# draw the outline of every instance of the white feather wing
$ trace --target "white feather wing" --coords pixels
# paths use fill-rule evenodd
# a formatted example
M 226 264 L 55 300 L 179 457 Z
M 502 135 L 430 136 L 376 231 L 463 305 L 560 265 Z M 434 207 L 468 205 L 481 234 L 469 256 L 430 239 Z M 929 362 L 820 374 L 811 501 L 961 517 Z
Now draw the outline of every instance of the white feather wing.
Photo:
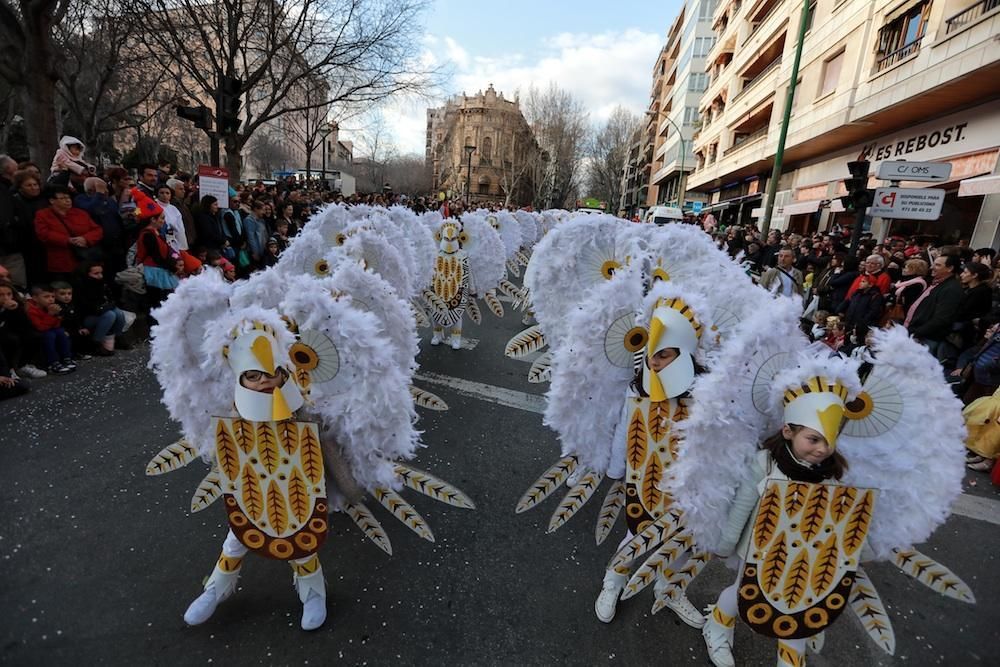
M 586 301 L 567 313 L 567 335 L 563 345 L 553 351 L 551 385 L 547 395 L 548 400 L 543 422 L 556 431 L 562 446 L 562 454 L 577 456 L 582 467 L 602 474 L 607 472 L 615 427 L 618 421 L 621 404 L 633 372 L 631 368 L 621 368 L 610 363 L 605 353 L 605 336 L 608 329 L 620 317 L 637 311 L 642 301 L 642 282 L 635 273 L 624 271 L 591 290 Z
M 482 216 L 471 213 L 462 217 L 463 231 L 468 235 L 468 240 L 463 247 L 468 256 L 473 283 L 480 295 L 494 288 L 504 276 L 505 266 L 504 247 L 500 235 Z
M 867 541 L 877 559 L 892 559 L 892 548 L 905 548 L 924 542 L 949 515 L 951 506 L 961 492 L 964 472 L 964 442 L 966 435 L 961 404 L 943 378 L 940 365 L 924 347 L 910 338 L 902 326 L 876 332 L 874 345 L 875 367 L 864 386 L 869 387 L 876 382 L 886 383 L 898 390 L 901 406 L 895 425 L 874 437 L 856 437 L 843 432 L 837 445 L 850 465 L 844 481 L 849 484 L 880 489 Z

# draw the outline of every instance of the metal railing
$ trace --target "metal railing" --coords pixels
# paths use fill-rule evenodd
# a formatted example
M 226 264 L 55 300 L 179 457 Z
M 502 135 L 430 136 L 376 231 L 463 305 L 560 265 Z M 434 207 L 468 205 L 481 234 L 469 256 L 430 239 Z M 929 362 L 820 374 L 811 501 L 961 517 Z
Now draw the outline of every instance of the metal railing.
M 760 28 L 775 12 L 783 3 L 783 0 L 777 0 L 767 12 L 757 20 L 751 22 L 751 31 L 743 42 L 744 44 L 752 38 Z
M 976 21 L 984 15 L 1000 6 L 1000 0 L 979 0 L 979 1 L 958 13 L 945 21 L 946 25 L 945 34 L 949 34 L 954 31 L 962 28 L 971 23 Z
M 749 134 L 743 136 L 735 140 L 733 145 L 726 149 L 723 153 L 724 156 L 743 148 L 747 145 L 760 139 L 766 136 L 768 132 L 768 126 L 765 126 Z
M 880 72 L 904 60 L 919 51 L 923 35 L 908 44 L 900 48 L 877 59 L 874 68 L 874 73 Z
M 770 63 L 762 70 L 752 78 L 744 82 L 743 86 L 739 92 L 735 95 L 733 99 L 737 99 L 781 64 L 782 60 L 782 56 L 778 56 L 775 60 Z

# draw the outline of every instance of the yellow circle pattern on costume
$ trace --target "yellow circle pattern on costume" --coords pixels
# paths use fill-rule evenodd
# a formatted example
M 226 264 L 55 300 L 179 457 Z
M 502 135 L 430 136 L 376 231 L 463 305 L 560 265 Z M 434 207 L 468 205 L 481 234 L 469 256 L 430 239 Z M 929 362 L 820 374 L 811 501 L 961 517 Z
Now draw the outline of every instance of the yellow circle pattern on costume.
M 606 260 L 601 267 L 601 273 L 604 278 L 610 280 L 617 269 L 621 267 L 620 263 L 614 260 Z
M 627 515 L 632 518 L 636 518 L 640 517 L 643 513 L 643 509 L 641 504 L 637 503 L 629 503 L 626 508 Z
M 763 624 L 768 622 L 772 616 L 773 610 L 769 604 L 761 602 L 750 607 L 747 613 L 748 616 L 751 621 L 756 624 Z
M 295 544 L 301 549 L 311 551 L 317 547 L 318 543 L 316 536 L 312 533 L 306 532 L 299 532 L 294 537 Z
M 245 514 L 237 510 L 233 512 L 229 515 L 229 520 L 231 524 L 235 527 L 240 528 L 247 525 L 249 521 Z
M 648 331 L 642 327 L 632 327 L 625 335 L 624 340 L 624 347 L 630 352 L 636 352 L 643 349 L 648 341 Z
M 257 549 L 264 545 L 266 539 L 263 533 L 255 528 L 250 528 L 243 533 L 241 541 L 247 546 L 253 549 Z
M 776 637 L 781 638 L 787 637 L 795 633 L 798 628 L 798 623 L 793 617 L 786 615 L 781 615 L 775 619 L 772 625 L 772 629 Z
M 826 610 L 819 607 L 813 607 L 804 614 L 803 621 L 806 626 L 811 629 L 821 629 L 825 627 L 829 624 L 829 616 Z
M 309 520 L 308 526 L 310 530 L 316 533 L 321 533 L 327 530 L 327 527 L 326 519 L 315 517 Z
M 839 593 L 831 593 L 826 599 L 825 603 L 827 607 L 832 610 L 840 610 L 844 605 L 846 600 L 845 600 L 844 596 Z
M 291 556 L 294 551 L 292 544 L 288 540 L 280 538 L 272 539 L 268 547 L 269 553 L 273 556 L 280 559 L 286 559 Z
M 742 598 L 746 600 L 752 600 L 757 598 L 760 594 L 760 588 L 755 584 L 745 584 L 740 589 L 739 593 Z
M 869 416 L 872 412 L 874 408 L 874 402 L 870 395 L 866 392 L 862 391 L 854 400 L 845 404 L 844 418 L 855 420 L 863 419 Z
M 311 347 L 300 342 L 296 342 L 289 350 L 289 355 L 294 364 L 300 369 L 308 371 L 314 370 L 319 365 L 319 358 L 315 351 Z

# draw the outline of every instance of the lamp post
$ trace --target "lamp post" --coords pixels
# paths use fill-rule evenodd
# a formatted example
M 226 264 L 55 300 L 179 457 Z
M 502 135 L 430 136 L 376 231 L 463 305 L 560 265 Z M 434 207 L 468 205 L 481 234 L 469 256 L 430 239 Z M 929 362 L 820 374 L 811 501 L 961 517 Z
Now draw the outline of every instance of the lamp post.
M 683 212 L 683 207 L 686 191 L 686 174 L 685 169 L 686 141 L 681 130 L 675 122 L 668 115 L 664 118 L 674 128 L 678 135 L 680 143 L 680 175 L 678 183 L 678 191 L 677 196 L 678 206 Z M 656 114 L 651 111 L 645 112 L 650 115 L 655 116 Z
M 464 148 L 467 159 L 466 192 L 466 198 L 465 205 L 467 209 L 470 207 L 471 201 L 471 158 L 476 149 L 476 146 L 470 145 L 465 145 Z
M 326 182 L 327 158 L 327 138 L 333 131 L 335 126 L 333 122 L 323 123 L 320 130 L 320 134 L 322 138 L 322 172 L 321 181 L 325 187 Z

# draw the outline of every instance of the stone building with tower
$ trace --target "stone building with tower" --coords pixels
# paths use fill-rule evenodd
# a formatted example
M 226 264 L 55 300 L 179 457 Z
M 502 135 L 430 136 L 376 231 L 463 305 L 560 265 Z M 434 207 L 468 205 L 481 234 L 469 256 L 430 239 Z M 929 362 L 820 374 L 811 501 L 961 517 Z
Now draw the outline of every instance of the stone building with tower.
M 443 107 L 427 109 L 426 150 L 425 156 L 432 173 L 434 191 L 479 205 L 494 203 L 512 204 L 520 206 L 531 204 L 537 180 L 544 171 L 545 156 L 521 111 L 519 101 L 506 99 L 491 86 L 470 97 L 464 94 L 450 98 Z

